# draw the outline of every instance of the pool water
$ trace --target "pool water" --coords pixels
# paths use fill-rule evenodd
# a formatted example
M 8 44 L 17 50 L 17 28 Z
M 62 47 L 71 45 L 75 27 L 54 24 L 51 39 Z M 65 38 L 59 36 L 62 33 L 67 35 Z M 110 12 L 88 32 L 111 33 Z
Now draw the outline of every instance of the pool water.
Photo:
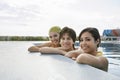
M 102 42 L 100 45 L 100 47 L 105 56 L 109 58 L 112 58 L 120 60 L 120 42 L 116 42 L 118 41 L 114 42 Z

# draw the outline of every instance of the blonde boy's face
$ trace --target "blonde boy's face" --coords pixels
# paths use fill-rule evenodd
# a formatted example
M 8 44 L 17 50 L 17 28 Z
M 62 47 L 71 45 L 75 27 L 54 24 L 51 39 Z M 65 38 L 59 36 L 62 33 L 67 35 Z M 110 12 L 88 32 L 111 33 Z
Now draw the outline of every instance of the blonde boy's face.
M 96 52 L 97 48 L 98 41 L 95 41 L 92 35 L 90 35 L 92 34 L 88 32 L 84 32 L 81 36 L 80 41 L 80 46 L 82 50 L 86 53 L 89 53 L 94 54 Z
M 73 48 L 73 45 L 74 43 L 72 39 L 68 34 L 69 33 L 66 33 L 61 37 L 60 41 L 61 47 L 64 47 L 65 49 L 69 49 Z
M 54 44 L 59 44 L 59 33 L 55 32 L 50 32 L 49 35 L 49 40 Z

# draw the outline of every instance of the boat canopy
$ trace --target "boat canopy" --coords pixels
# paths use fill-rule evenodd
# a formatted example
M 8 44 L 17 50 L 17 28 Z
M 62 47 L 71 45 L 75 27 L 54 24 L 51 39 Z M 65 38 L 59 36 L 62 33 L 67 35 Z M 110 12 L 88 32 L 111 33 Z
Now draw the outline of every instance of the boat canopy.
M 116 37 L 120 36 L 120 29 L 107 29 L 103 31 L 103 36 L 118 36 Z

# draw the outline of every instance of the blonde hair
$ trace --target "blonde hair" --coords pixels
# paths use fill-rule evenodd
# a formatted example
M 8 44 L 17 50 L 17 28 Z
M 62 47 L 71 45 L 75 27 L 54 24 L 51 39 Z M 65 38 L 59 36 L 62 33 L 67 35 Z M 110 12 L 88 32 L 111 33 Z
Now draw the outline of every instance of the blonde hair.
M 62 29 L 58 26 L 54 26 L 49 29 L 49 34 L 51 32 L 55 32 L 59 33 L 61 30 Z

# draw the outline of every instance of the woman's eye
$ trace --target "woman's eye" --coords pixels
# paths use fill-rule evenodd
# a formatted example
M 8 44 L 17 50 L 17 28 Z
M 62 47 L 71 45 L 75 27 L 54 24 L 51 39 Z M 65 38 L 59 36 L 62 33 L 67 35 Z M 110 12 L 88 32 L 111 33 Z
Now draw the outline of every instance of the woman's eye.
M 52 38 L 52 36 L 49 36 L 49 38 Z
M 90 41 L 90 39 L 87 39 L 87 41 Z
M 71 40 L 71 38 L 66 38 L 69 40 Z
M 63 40 L 65 40 L 65 38 L 60 38 Z

